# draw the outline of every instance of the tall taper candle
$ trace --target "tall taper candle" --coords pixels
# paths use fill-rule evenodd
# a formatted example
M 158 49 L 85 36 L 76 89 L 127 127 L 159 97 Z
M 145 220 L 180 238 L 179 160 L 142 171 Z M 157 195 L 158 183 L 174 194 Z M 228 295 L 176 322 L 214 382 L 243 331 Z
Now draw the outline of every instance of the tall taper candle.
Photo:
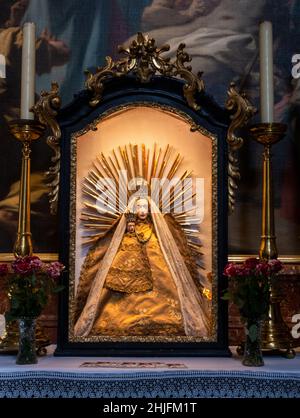
M 274 95 L 273 72 L 273 46 L 272 23 L 267 21 L 260 23 L 259 37 L 260 63 L 260 94 L 261 116 L 261 123 L 272 123 L 274 118 Z
M 34 114 L 28 110 L 34 105 L 35 91 L 35 58 L 36 54 L 35 39 L 35 23 L 24 23 L 23 30 L 22 62 L 21 87 L 21 119 L 34 119 Z

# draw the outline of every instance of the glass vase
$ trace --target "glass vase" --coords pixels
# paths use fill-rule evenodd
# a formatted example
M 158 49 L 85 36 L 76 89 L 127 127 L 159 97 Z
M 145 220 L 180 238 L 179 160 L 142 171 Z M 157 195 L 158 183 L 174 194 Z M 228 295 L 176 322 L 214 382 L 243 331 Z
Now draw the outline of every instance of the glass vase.
M 35 364 L 39 361 L 37 360 L 36 347 L 35 333 L 36 327 L 36 318 L 21 318 L 18 320 L 19 328 L 19 350 L 17 355 L 16 364 Z
M 246 366 L 255 367 L 263 366 L 264 364 L 261 348 L 261 321 L 257 320 L 246 320 L 245 330 L 246 338 L 245 343 L 242 364 Z

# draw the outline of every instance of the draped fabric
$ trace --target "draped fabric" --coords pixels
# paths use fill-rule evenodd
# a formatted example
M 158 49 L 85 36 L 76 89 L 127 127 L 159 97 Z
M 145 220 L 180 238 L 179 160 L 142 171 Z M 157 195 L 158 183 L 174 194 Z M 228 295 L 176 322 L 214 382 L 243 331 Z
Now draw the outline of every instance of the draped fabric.
M 207 334 L 208 324 L 205 319 L 205 314 L 201 304 L 201 300 L 199 292 L 188 269 L 164 218 L 153 200 L 151 200 L 151 211 L 154 224 L 161 247 L 164 256 L 175 283 L 178 292 L 183 318 L 185 333 L 190 336 L 202 336 Z
M 99 307 L 93 327 L 91 331 L 91 335 L 127 336 L 166 336 L 170 335 L 177 336 L 186 336 L 184 328 L 180 302 L 178 296 L 178 292 L 172 276 L 169 270 L 159 245 L 156 235 L 153 233 L 150 239 L 145 246 L 151 269 L 153 282 L 153 287 L 149 290 L 133 293 L 124 293 L 112 291 L 104 286 L 99 302 Z
M 106 252 L 96 268 L 96 262 L 90 267 L 94 273 L 94 279 L 89 272 L 89 265 L 91 254 L 97 248 L 93 248 L 82 268 L 77 296 L 77 319 L 74 330 L 76 336 L 101 335 L 167 335 L 208 336 L 208 316 L 198 289 L 165 219 L 152 200 L 150 200 L 151 212 L 155 231 L 145 245 L 153 280 L 153 288 L 145 291 L 136 293 L 118 292 L 113 291 L 111 286 L 105 286 L 105 282 L 116 257 L 120 246 L 124 238 L 126 223 L 125 215 L 122 216 L 116 229 Z M 86 279 L 90 288 L 88 295 L 84 283 Z M 81 304 L 82 311 L 78 313 L 78 303 Z
M 99 268 L 90 290 L 88 298 L 80 317 L 75 325 L 74 331 L 76 335 L 84 336 L 88 335 L 94 323 L 98 308 L 99 302 L 99 298 L 101 294 L 107 274 L 115 256 L 119 247 L 126 228 L 126 219 L 124 213 L 120 219 L 120 220 L 116 230 L 113 236 L 110 244 L 101 264 L 101 269 Z

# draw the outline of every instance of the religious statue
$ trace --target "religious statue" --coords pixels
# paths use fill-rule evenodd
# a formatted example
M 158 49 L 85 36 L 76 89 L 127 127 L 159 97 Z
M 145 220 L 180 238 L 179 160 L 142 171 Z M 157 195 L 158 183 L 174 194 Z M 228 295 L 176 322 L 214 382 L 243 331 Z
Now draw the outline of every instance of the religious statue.
M 180 224 L 171 213 L 163 213 L 149 194 L 133 195 L 129 204 L 110 229 L 100 236 L 90 248 L 81 269 L 75 302 L 74 335 L 79 337 L 98 336 L 183 336 L 208 337 L 210 330 L 210 305 L 200 281 L 196 261 Z M 88 219 L 98 219 L 94 216 Z

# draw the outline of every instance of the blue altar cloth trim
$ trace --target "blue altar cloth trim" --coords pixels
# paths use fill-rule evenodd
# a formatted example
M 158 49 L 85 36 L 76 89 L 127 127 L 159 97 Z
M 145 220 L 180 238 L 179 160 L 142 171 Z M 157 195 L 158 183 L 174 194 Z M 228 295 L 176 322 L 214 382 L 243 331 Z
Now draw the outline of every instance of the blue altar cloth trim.
M 109 373 L 105 372 L 97 373 L 91 372 L 87 373 L 51 371 L 25 371 L 23 372 L 0 372 L 0 398 L 15 398 L 19 397 L 26 398 L 74 398 L 99 398 L 103 397 L 110 398 L 114 397 L 121 398 L 153 398 L 157 397 L 164 398 L 172 397 L 177 398 L 267 398 L 300 398 L 300 373 L 284 373 L 252 371 L 166 371 L 156 372 L 120 372 Z

